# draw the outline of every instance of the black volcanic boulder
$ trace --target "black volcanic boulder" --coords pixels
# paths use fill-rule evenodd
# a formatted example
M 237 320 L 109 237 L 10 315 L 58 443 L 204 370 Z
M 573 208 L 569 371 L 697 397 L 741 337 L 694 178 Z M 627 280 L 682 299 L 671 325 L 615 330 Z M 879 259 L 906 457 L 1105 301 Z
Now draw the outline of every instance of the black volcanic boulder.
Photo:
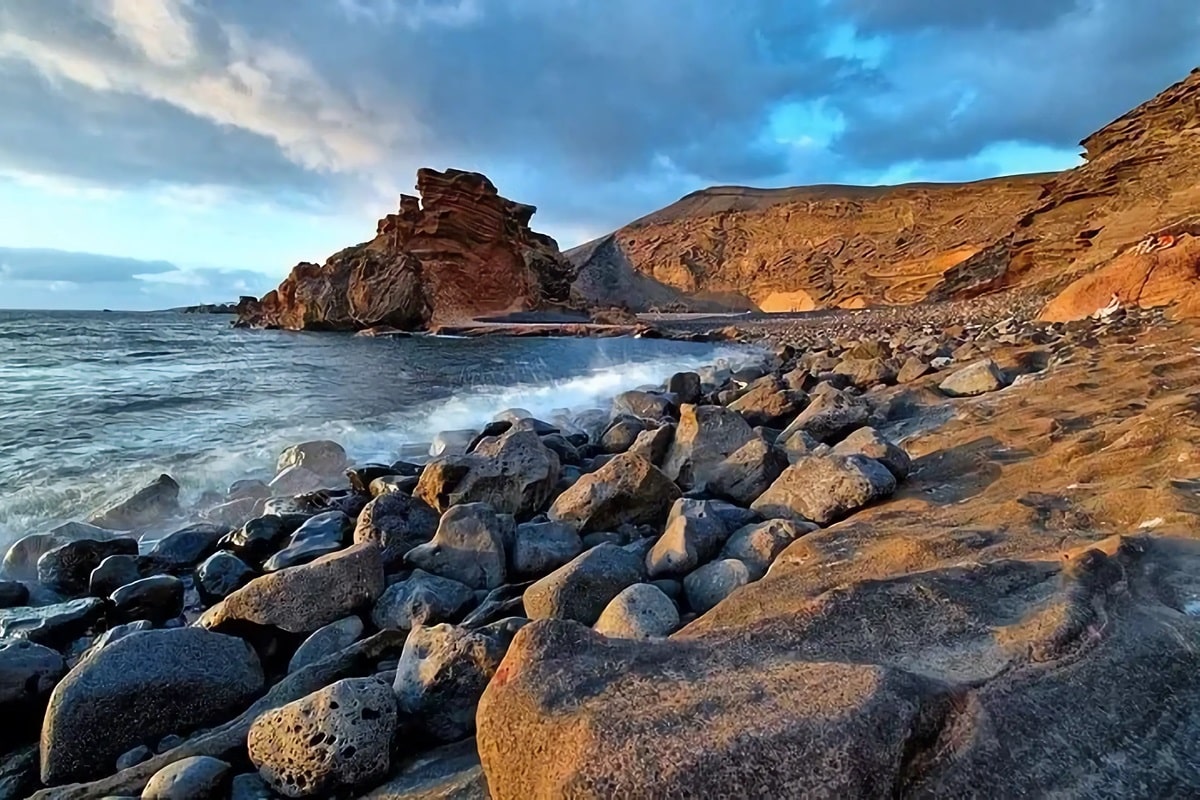
M 38 561 L 38 579 L 44 584 L 57 591 L 67 594 L 82 594 L 88 590 L 91 573 L 106 558 L 113 555 L 136 555 L 138 551 L 138 541 L 131 537 L 114 537 L 110 539 L 81 539 L 61 545 L 45 553 Z
M 373 543 L 379 547 L 386 567 L 391 568 L 399 566 L 406 553 L 415 547 L 432 540 L 439 523 L 439 515 L 422 499 L 410 496 L 402 492 L 385 492 L 372 499 L 359 515 L 353 535 L 354 543 Z

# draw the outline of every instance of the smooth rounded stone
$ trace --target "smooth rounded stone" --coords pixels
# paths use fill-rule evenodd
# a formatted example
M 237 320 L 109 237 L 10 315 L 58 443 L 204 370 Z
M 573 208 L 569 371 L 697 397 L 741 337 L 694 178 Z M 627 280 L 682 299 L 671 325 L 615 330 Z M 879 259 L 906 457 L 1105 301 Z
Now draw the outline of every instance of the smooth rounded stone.
M 105 603 L 102 599 L 87 597 L 44 606 L 34 607 L 23 606 L 0 610 L 0 639 L 7 638 L 23 639 L 58 649 L 92 629 L 105 616 Z
M 685 577 L 683 583 L 685 595 L 691 609 L 698 614 L 706 613 L 739 588 L 750 582 L 750 572 L 746 565 L 735 559 L 721 559 L 704 565 Z
M 405 477 L 418 477 L 423 469 L 423 464 L 407 461 L 402 459 L 393 462 L 390 466 L 393 472 L 397 475 Z
M 716 555 L 728 537 L 730 530 L 711 502 L 691 499 L 679 499 L 672 507 L 665 530 L 645 556 L 646 571 L 651 578 L 681 576 L 690 572 Z
M 103 509 L 90 517 L 88 523 L 105 529 L 124 531 L 148 527 L 180 513 L 179 496 L 180 486 L 170 475 L 161 474 L 155 480 L 138 490 L 131 496 Z
M 897 371 L 889 361 L 882 357 L 857 358 L 848 356 L 840 361 L 833 369 L 833 373 L 847 376 L 853 384 L 861 388 L 866 389 L 879 385 L 893 384 L 897 378 Z
M 859 455 L 846 456 L 808 457 L 789 467 L 753 505 L 752 509 L 769 519 L 796 519 L 813 522 L 822 526 L 829 525 L 877 500 L 891 495 L 896 490 L 896 479 L 888 469 L 875 460 Z
M 219 630 L 222 626 L 249 623 L 274 627 L 293 634 L 307 634 L 375 602 L 384 591 L 385 577 L 379 548 L 372 543 L 354 545 L 309 563 L 259 576 L 208 610 L 197 623 L 203 626 Z
M 235 555 L 224 551 L 219 551 L 202 562 L 196 569 L 194 575 L 195 585 L 202 601 L 207 605 L 218 602 L 246 584 L 257 574 L 251 567 Z
M 231 483 L 226 493 L 226 500 L 231 501 L 246 499 L 266 499 L 272 495 L 266 482 L 258 479 L 240 479 Z
M 176 734 L 168 734 L 159 741 L 155 749 L 157 754 L 162 754 L 170 751 L 183 744 L 186 740 L 182 737 Z
M 390 465 L 371 463 L 353 465 L 346 469 L 345 473 L 352 490 L 361 494 L 370 494 L 370 486 L 373 481 L 380 478 L 401 477 Z
M 37 730 L 47 696 L 66 671 L 66 665 L 62 656 L 53 649 L 29 641 L 13 640 L 0 641 L 0 717 L 5 721 L 0 731 L 0 742 L 9 739 L 9 734 L 20 736 Z
M 391 687 L 376 678 L 352 678 L 341 680 L 291 703 L 265 713 L 253 722 L 247 738 L 247 749 L 251 761 L 271 788 L 287 797 L 332 797 L 345 790 L 372 786 L 387 777 L 391 764 L 390 753 L 393 734 L 397 724 L 397 703 Z
M 702 384 L 700 376 L 694 372 L 679 372 L 671 376 L 667 383 L 667 391 L 676 397 L 680 404 L 694 404 L 698 402 L 702 393 Z
M 268 484 L 275 498 L 286 498 L 305 493 L 318 491 L 326 485 L 328 479 L 319 474 L 299 465 L 294 465 L 286 468 L 278 473 Z
M 147 619 L 140 619 L 132 622 L 116 625 L 105 631 L 94 639 L 89 652 L 95 651 L 107 646 L 122 638 L 136 632 L 154 629 L 154 624 Z
M 183 611 L 184 599 L 184 584 L 179 578 L 169 575 L 158 575 L 137 580 L 114 591 L 109 598 L 118 619 L 131 620 L 146 620 L 157 624 L 161 624 L 180 615 Z
M 410 550 L 404 558 L 407 564 L 435 575 L 452 579 L 475 589 L 492 589 L 504 584 L 506 577 L 506 541 L 512 541 L 514 523 L 511 515 L 496 513 L 487 503 L 470 503 L 451 507 L 443 514 L 433 539 Z
M 289 674 L 318 661 L 351 645 L 361 637 L 364 631 L 363 621 L 358 616 L 349 616 L 324 626 L 313 633 L 302 643 L 293 655 L 286 670 Z
M 685 405 L 681 409 L 680 420 L 663 464 L 663 471 L 667 477 L 686 489 L 707 483 L 714 468 L 755 436 L 751 426 L 739 413 L 720 406 Z
M 919 356 L 914 355 L 907 358 L 901 367 L 896 378 L 896 382 L 902 384 L 910 383 L 932 372 L 932 367 L 926 360 Z
M 787 453 L 768 442 L 760 436 L 756 436 L 722 461 L 712 470 L 706 485 L 707 490 L 716 496 L 747 507 L 764 492 L 789 465 Z
M 37 561 L 47 552 L 63 544 L 80 539 L 102 540 L 114 538 L 116 534 L 112 531 L 82 522 L 72 521 L 60 525 L 45 533 L 30 534 L 15 541 L 6 552 L 0 572 L 7 578 L 24 581 L 37 580 Z
M 871 412 L 869 405 L 859 397 L 847 393 L 824 383 L 810 395 L 809 405 L 780 434 L 779 441 L 785 442 L 798 431 L 803 431 L 819 442 L 834 443 L 851 431 L 866 424 Z
M 998 390 L 1006 386 L 1005 376 L 993 359 L 984 359 L 954 372 L 939 384 L 939 390 L 951 397 L 971 397 Z
M 118 772 L 137 765 L 146 761 L 155 755 L 155 751 L 145 745 L 139 745 L 122 754 L 117 760 L 115 765 Z
M 444 456 L 431 461 L 423 471 L 414 494 L 440 513 L 457 504 L 485 502 L 498 512 L 523 517 L 542 511 L 552 495 L 558 480 L 561 465 L 557 455 L 543 444 L 538 434 L 519 425 L 515 425 L 501 436 L 484 438 L 469 455 L 461 456 Z
M 201 511 L 198 516 L 206 521 L 216 524 L 235 528 L 243 524 L 248 520 L 260 514 L 264 501 L 259 498 L 246 497 L 228 501 Z
M 88 594 L 97 597 L 106 597 L 119 588 L 140 579 L 142 575 L 140 558 L 136 555 L 123 554 L 106 557 L 90 572 Z
M 642 580 L 642 562 L 637 556 L 614 544 L 605 543 L 586 551 L 565 565 L 530 586 L 523 595 L 525 611 L 529 619 L 557 618 L 574 620 L 586 625 L 593 625 L 610 601 L 625 588 Z
M 746 392 L 728 406 L 728 410 L 738 412 L 750 426 L 763 426 L 774 427 L 788 423 L 801 408 L 801 403 L 772 376 L 766 376 L 752 383 Z
M 91 572 L 108 556 L 121 554 L 134 555 L 138 553 L 138 541 L 131 537 L 119 536 L 104 540 L 81 539 L 60 545 L 42 555 L 38 560 L 38 581 L 55 590 L 67 594 L 82 594 L 88 590 Z
M 23 605 L 29 600 L 29 589 L 22 583 L 15 580 L 0 580 L 0 608 L 6 608 Z
M 304 522 L 290 537 L 287 546 L 267 559 L 263 565 L 264 572 L 272 572 L 310 562 L 319 557 L 333 553 L 341 549 L 346 543 L 355 525 L 354 521 L 341 511 L 330 511 L 313 516 Z
M 884 465 L 898 481 L 906 480 L 911 467 L 911 459 L 903 448 L 886 438 L 875 429 L 870 427 L 865 427 L 857 430 L 832 448 L 831 455 L 844 456 L 859 454 L 875 460 Z
M 480 432 L 472 429 L 457 429 L 459 430 L 442 431 L 435 435 L 430 445 L 428 454 L 433 457 L 452 455 L 465 455 Z
M 152 741 L 169 733 L 185 732 L 233 717 L 253 701 L 265 685 L 263 672 L 253 649 L 243 640 L 193 627 L 137 632 L 108 645 L 80 662 L 53 690 L 46 714 L 41 737 L 41 780 L 49 786 L 108 775 L 116 758 L 137 744 Z
M 320 476 L 330 476 L 340 474 L 348 465 L 347 453 L 339 443 L 328 440 L 316 440 L 296 444 L 284 450 L 277 459 L 276 472 L 281 473 L 292 467 L 301 467 Z
M 671 505 L 680 495 L 679 489 L 666 474 L 642 457 L 626 453 L 617 456 L 595 472 L 584 476 L 555 500 L 548 513 L 551 521 L 567 523 L 582 533 L 610 530 L 626 523 L 641 524 L 659 524 L 665 517 Z
M 229 763 L 210 756 L 192 756 L 172 763 L 155 773 L 147 783 L 141 794 L 141 800 L 225 800 L 228 795 L 228 780 L 231 767 Z
M 571 526 L 558 522 L 526 523 L 517 527 L 509 559 L 510 570 L 519 575 L 543 575 L 565 564 L 582 552 L 583 544 L 577 532 Z
M 411 549 L 432 539 L 439 525 L 439 514 L 422 499 L 398 492 L 378 495 L 360 513 L 353 536 L 354 543 L 374 543 L 380 547 L 385 566 L 389 569 L 400 566 L 404 557 Z
M 231 780 L 228 800 L 273 800 L 278 796 L 273 793 L 268 785 L 257 772 L 252 773 L 244 773 L 236 776 Z
M 676 417 L 676 402 L 674 398 L 653 392 L 634 390 L 618 394 L 613 400 L 610 415 L 614 418 L 624 415 L 628 415 L 640 419 L 656 422 L 660 420 Z
M 406 639 L 393 684 L 399 710 L 418 719 L 424 731 L 439 741 L 450 743 L 473 733 L 476 707 L 480 697 L 501 662 L 515 630 L 506 636 L 496 636 L 447 624 L 415 627 Z
M 266 513 L 261 516 L 249 520 L 220 540 L 220 547 L 231 550 L 238 555 L 251 561 L 262 562 L 281 547 L 287 538 L 311 517 L 307 514 L 292 513 L 280 514 Z
M 368 493 L 373 499 L 382 495 L 392 493 L 402 493 L 410 496 L 420 480 L 417 476 L 407 476 L 395 474 L 377 478 L 371 481 Z
M 543 444 L 558 456 L 561 465 L 578 464 L 580 460 L 580 455 L 576 446 L 572 443 L 561 432 L 541 437 Z
M 409 630 L 418 625 L 426 625 L 458 620 L 475 602 L 475 596 L 471 588 L 457 581 L 430 574 L 417 568 L 409 578 L 389 586 L 376 603 L 371 615 L 372 622 L 380 629 Z
M 173 532 L 156 542 L 148 553 L 161 568 L 172 572 L 190 569 L 216 550 L 220 540 L 230 532 L 228 527 L 209 523 L 199 523 Z
M 683 592 L 682 581 L 674 579 L 662 578 L 649 581 L 649 584 L 654 586 L 660 590 L 678 606 L 683 599 Z
M 657 586 L 646 583 L 638 583 L 624 589 L 607 605 L 594 627 L 595 631 L 611 638 L 645 639 L 666 636 L 673 632 L 680 624 L 678 609 L 673 601 Z
M 815 524 L 788 520 L 777 519 L 745 526 L 734 532 L 725 544 L 720 553 L 721 558 L 740 560 L 747 567 L 751 580 L 758 580 L 762 578 L 776 558 L 786 547 L 800 537 L 817 529 Z
M 622 417 L 615 420 L 605 431 L 602 435 L 599 443 L 604 453 L 615 455 L 628 451 L 636 441 L 639 435 L 646 430 L 646 424 L 643 420 L 633 417 Z

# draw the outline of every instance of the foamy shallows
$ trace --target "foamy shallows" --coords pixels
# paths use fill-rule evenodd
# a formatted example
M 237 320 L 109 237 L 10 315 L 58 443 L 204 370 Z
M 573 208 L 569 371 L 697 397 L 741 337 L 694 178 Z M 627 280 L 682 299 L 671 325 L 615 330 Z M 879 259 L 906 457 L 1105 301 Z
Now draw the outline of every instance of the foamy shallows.
M 429 442 L 438 431 L 479 428 L 504 409 L 521 408 L 543 418 L 605 406 L 620 391 L 662 383 L 674 372 L 712 366 L 735 368 L 764 358 L 761 351 L 741 347 L 644 339 L 540 339 L 419 337 L 377 340 L 346 335 L 233 330 L 228 317 L 199 315 L 0 311 L 0 543 L 80 517 L 167 471 L 183 485 L 186 501 L 207 490 L 221 491 L 240 477 L 270 478 L 278 452 L 292 443 L 323 437 L 341 442 L 354 460 L 391 462 L 414 444 Z

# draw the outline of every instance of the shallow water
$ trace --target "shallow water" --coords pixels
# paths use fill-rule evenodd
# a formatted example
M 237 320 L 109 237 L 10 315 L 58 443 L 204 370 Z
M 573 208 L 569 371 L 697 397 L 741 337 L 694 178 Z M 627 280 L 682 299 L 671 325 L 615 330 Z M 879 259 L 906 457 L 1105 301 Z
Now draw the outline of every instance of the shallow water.
M 165 471 L 181 482 L 186 498 L 249 476 L 269 477 L 278 452 L 292 442 L 329 437 L 342 443 L 356 460 L 395 460 L 406 443 L 427 442 L 438 430 L 477 427 L 505 408 L 520 407 L 543 416 L 558 408 L 580 410 L 601 405 L 619 391 L 665 380 L 674 371 L 748 357 L 745 350 L 725 346 L 643 339 L 459 339 L 424 337 L 395 339 L 231 329 L 230 317 L 208 315 L 0 311 L 0 543 L 83 515 Z

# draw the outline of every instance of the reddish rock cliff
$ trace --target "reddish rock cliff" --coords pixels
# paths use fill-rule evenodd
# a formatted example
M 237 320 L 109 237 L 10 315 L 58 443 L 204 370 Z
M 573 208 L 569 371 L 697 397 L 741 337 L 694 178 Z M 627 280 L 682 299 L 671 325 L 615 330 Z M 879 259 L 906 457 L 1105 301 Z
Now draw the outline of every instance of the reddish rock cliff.
M 532 231 L 528 225 L 536 208 L 505 199 L 484 175 L 462 171 L 421 169 L 417 176 L 418 197 L 403 195 L 399 211 L 380 220 L 374 240 L 335 253 L 322 267 L 308 262 L 297 265 L 279 287 L 258 300 L 244 297 L 238 307 L 240 325 L 313 330 L 354 330 L 383 325 L 406 330 L 467 321 L 482 316 L 579 304 L 571 291 L 576 272 L 550 237 Z

